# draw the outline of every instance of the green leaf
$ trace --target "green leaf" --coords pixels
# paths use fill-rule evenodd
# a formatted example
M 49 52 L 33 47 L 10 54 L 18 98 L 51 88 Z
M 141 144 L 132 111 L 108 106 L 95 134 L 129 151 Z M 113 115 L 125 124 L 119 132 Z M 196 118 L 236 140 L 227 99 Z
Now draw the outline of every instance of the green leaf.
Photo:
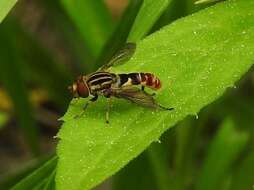
M 16 64 L 20 65 L 20 71 L 26 83 L 30 84 L 31 82 L 41 87 L 46 89 L 49 95 L 49 98 L 62 108 L 66 108 L 66 102 L 68 102 L 70 98 L 70 94 L 66 91 L 66 87 L 71 83 L 71 77 L 68 70 L 65 68 L 64 64 L 61 64 L 55 60 L 51 54 L 37 41 L 33 35 L 28 32 L 13 18 L 9 17 L 2 25 L 2 26 L 8 35 L 5 40 L 8 40 L 8 44 L 10 44 L 10 48 L 9 52 L 10 56 L 15 58 Z M 1 44 L 2 48 L 5 48 L 5 45 Z M 41 81 L 41 76 L 48 76 L 44 77 Z M 12 80 L 13 84 L 17 81 Z M 21 43 L 16 43 L 18 41 Z M 12 37 L 15 36 L 15 38 Z
M 9 189 L 31 173 L 40 167 L 45 163 L 45 161 L 49 159 L 49 156 L 46 156 L 46 159 L 43 155 L 43 157 L 37 157 L 34 159 L 30 160 L 18 167 L 15 167 L 15 169 L 8 172 L 3 175 L 1 175 L 0 184 L 0 189 Z
M 68 52 L 68 56 L 71 55 L 72 57 L 72 68 L 76 69 L 80 72 L 91 72 L 92 70 L 93 64 L 88 64 L 95 60 L 87 49 L 85 44 L 80 42 L 84 41 L 83 40 L 83 39 L 80 32 L 79 31 L 76 27 L 73 27 L 73 23 L 72 21 L 66 13 L 63 6 L 62 5 L 61 1 L 58 1 L 46 0 L 44 1 L 38 1 L 39 5 L 43 10 L 43 11 L 47 12 L 47 15 L 45 15 L 45 19 L 48 20 L 50 26 L 57 26 L 57 31 L 55 31 L 58 39 L 63 43 L 58 44 L 65 47 L 67 52 Z
M 0 112 L 0 130 L 1 130 L 7 121 L 8 120 L 8 116 L 7 113 L 5 113 L 1 111 Z
M 209 149 L 199 177 L 197 180 L 197 190 L 201 190 L 205 189 L 208 190 L 219 189 L 220 185 L 225 181 L 225 174 L 229 171 L 230 167 L 247 143 L 248 137 L 249 137 L 247 133 L 240 132 L 235 129 L 234 123 L 231 119 L 227 119 L 222 125 L 220 129 L 217 134 L 213 140 Z
M 153 173 L 155 176 L 155 177 L 157 184 L 158 190 L 168 190 L 170 186 L 170 183 L 172 183 L 169 173 L 169 161 L 166 154 L 167 152 L 167 148 L 162 145 L 163 144 L 152 144 L 149 148 L 147 152 L 148 152 L 148 155 L 151 167 L 153 169 Z
M 16 0 L 1 0 L 0 3 L 0 23 L 1 23 L 8 13 L 13 7 L 16 3 L 18 1 Z
M 188 188 L 186 181 L 191 181 L 193 176 L 195 176 L 192 171 L 196 171 L 193 168 L 194 165 L 193 158 L 196 150 L 195 149 L 197 146 L 197 142 L 200 141 L 199 134 L 201 126 L 200 121 L 203 119 L 200 119 L 195 122 L 193 121 L 195 121 L 193 117 L 188 117 L 181 122 L 176 126 L 175 133 L 176 138 L 175 147 L 175 152 L 171 154 L 175 155 L 174 156 L 174 175 L 173 184 L 171 189 L 183 190 Z
M 183 0 L 180 1 L 176 0 L 172 0 L 168 7 L 167 7 L 163 13 L 153 26 L 151 30 L 149 31 L 150 33 L 154 32 L 158 30 L 162 27 L 169 24 L 170 23 L 179 18 L 183 17 L 187 15 L 186 10 L 186 5 L 185 7 L 186 2 Z
M 118 189 L 125 190 L 134 190 L 153 189 L 157 189 L 157 187 L 154 178 L 153 171 L 151 168 L 148 157 L 147 151 L 146 151 L 133 160 L 124 168 L 118 173 L 114 176 L 113 180 L 112 189 L 115 190 L 120 190 Z
M 254 152 L 252 148 L 252 152 L 249 153 L 249 154 L 238 167 L 239 167 L 234 176 L 232 182 L 230 190 L 240 190 L 244 189 L 245 190 L 249 190 L 253 189 L 254 173 Z
M 172 1 L 173 0 L 156 0 L 158 1 L 150 0 L 144 0 L 144 1 L 140 10 L 134 23 L 129 36 L 128 39 L 128 41 L 135 42 L 143 38 L 149 31 L 157 20 L 168 6 Z
M 42 179 L 38 182 L 39 183 L 35 185 L 32 189 L 33 190 L 44 190 L 44 188 L 48 180 L 48 177 Z
M 54 170 L 49 177 L 45 186 L 43 190 L 54 190 L 55 188 L 55 171 L 57 170 Z
M 56 188 L 60 190 L 64 189 L 77 190 L 90 189 L 120 169 L 139 154 L 153 142 L 158 140 L 162 133 L 188 115 L 198 113 L 202 108 L 221 96 L 227 87 L 232 87 L 237 80 L 251 67 L 254 57 L 254 13 L 253 9 L 254 1 L 240 0 L 236 1 L 232 0 L 219 4 L 177 21 L 144 39 L 137 44 L 137 48 L 133 57 L 129 62 L 114 69 L 114 72 L 152 72 L 160 78 L 163 84 L 162 89 L 157 93 L 156 100 L 163 105 L 176 108 L 173 112 L 161 111 L 154 111 L 131 104 L 124 100 L 114 99 L 110 113 L 110 125 L 105 124 L 105 117 L 106 103 L 105 98 L 101 98 L 95 103 L 90 105 L 82 117 L 74 117 L 82 112 L 82 108 L 86 100 L 73 101 L 63 119 L 64 123 L 58 135 L 60 139 L 57 150 L 59 158 L 56 176 Z
M 152 144 L 149 148 L 136 158 L 132 161 L 113 177 L 113 190 L 122 189 L 120 190 L 129 189 L 135 190 L 148 189 L 157 189 L 155 190 L 171 189 L 172 181 L 172 176 L 168 170 L 170 169 L 170 163 L 169 165 L 170 159 L 169 150 L 171 150 L 169 147 L 169 138 L 173 130 L 171 130 L 163 134 L 160 141 Z M 149 183 L 146 182 L 149 181 Z
M 113 24 L 111 20 L 110 16 L 102 0 L 95 0 L 97 1 L 89 0 L 61 0 L 63 6 L 79 30 L 83 38 L 85 43 L 93 55 L 96 57 L 98 56 L 104 44 L 108 38 L 111 33 L 113 28 Z
M 214 3 L 222 0 L 198 0 L 194 3 L 197 4 L 210 3 Z
M 23 179 L 13 187 L 12 186 L 11 190 L 18 190 L 31 189 L 37 186 L 37 187 L 42 185 L 46 185 L 47 183 L 47 181 L 43 181 L 46 179 L 51 175 L 54 170 L 56 166 L 57 161 L 57 157 L 55 156 L 48 161 L 42 166 L 36 170 L 28 176 L 27 177 Z
M 34 154 L 38 154 L 38 143 L 37 139 L 38 135 L 36 125 L 32 113 L 32 109 L 28 97 L 27 89 L 25 85 L 24 78 L 21 73 L 22 66 L 19 62 L 15 60 L 11 53 L 12 51 L 10 39 L 14 38 L 6 29 L 3 24 L 0 27 L 0 40 L 5 46 L 0 46 L 0 59 L 1 63 L 0 74 L 0 78 L 1 82 L 8 94 L 11 98 L 14 105 L 15 111 L 17 115 L 18 120 L 26 138 L 26 140 Z

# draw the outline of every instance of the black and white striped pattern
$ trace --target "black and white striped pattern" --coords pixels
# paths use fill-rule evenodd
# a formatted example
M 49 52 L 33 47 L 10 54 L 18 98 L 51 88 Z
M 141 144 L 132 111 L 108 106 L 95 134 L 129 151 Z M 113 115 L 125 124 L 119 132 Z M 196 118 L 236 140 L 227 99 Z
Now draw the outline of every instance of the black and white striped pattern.
M 87 83 L 92 91 L 96 91 L 106 89 L 110 87 L 113 83 L 117 82 L 117 76 L 115 74 L 107 72 L 95 72 L 90 75 L 87 80 Z

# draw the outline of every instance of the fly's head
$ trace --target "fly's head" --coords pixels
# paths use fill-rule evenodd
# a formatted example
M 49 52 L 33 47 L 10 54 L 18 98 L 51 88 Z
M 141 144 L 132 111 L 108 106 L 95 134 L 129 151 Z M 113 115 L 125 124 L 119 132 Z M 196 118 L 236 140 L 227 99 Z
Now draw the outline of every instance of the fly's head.
M 89 90 L 88 85 L 87 85 L 85 76 L 79 76 L 75 82 L 70 86 L 68 88 L 70 92 L 73 96 L 75 98 L 76 98 L 80 97 L 85 98 L 89 96 Z

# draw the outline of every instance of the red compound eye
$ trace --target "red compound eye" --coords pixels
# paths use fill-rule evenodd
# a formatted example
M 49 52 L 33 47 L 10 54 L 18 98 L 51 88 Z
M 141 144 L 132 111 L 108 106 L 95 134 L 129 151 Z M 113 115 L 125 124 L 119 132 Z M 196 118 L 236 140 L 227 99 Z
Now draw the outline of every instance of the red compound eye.
M 77 85 L 77 91 L 80 97 L 81 97 L 85 98 L 89 96 L 89 90 L 86 83 L 85 82 L 82 78 L 80 79 L 78 79 L 76 83 Z

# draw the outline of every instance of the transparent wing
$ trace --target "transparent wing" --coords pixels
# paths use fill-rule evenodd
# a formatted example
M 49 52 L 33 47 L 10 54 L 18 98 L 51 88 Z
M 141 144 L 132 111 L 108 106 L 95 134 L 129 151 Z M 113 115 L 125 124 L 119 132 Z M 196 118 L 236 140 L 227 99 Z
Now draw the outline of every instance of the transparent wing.
M 131 58 L 134 53 L 136 48 L 136 44 L 134 43 L 126 43 L 123 48 L 120 49 L 112 58 L 109 62 L 98 69 L 100 71 L 106 70 L 114 65 L 118 65 L 122 64 L 126 62 Z
M 128 100 L 133 103 L 137 104 L 141 106 L 146 107 L 157 109 L 171 110 L 174 108 L 167 108 L 162 106 L 155 102 L 153 96 L 138 88 L 134 87 L 129 88 L 131 87 L 126 88 L 126 87 L 124 88 L 114 89 L 114 96 L 118 98 L 122 98 Z

